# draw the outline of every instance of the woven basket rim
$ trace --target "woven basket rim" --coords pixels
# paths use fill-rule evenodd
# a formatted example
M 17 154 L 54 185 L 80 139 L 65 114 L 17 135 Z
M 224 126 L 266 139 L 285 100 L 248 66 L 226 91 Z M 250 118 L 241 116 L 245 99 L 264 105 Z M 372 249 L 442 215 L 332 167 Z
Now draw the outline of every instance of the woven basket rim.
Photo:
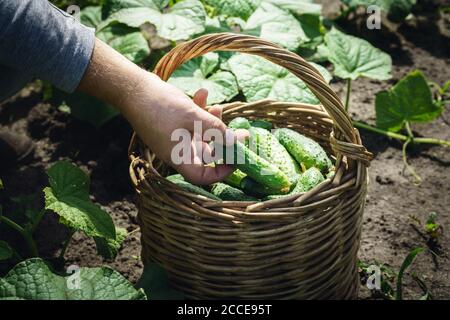
M 260 56 L 285 68 L 302 80 L 320 101 L 321 105 L 314 105 L 298 102 L 285 102 L 266 99 L 254 102 L 234 102 L 222 104 L 224 113 L 245 108 L 280 108 L 309 110 L 315 115 L 332 122 L 329 138 L 330 146 L 336 157 L 336 173 L 333 179 L 327 179 L 311 190 L 305 193 L 262 202 L 218 201 L 186 191 L 161 176 L 152 164 L 155 157 L 147 146 L 143 147 L 135 133 L 131 140 L 129 150 L 131 181 L 139 193 L 142 185 L 148 179 L 154 179 L 170 188 L 177 197 L 197 204 L 199 209 L 227 220 L 256 218 L 273 219 L 285 217 L 299 216 L 302 210 L 307 210 L 308 206 L 314 206 L 316 201 L 320 204 L 333 197 L 334 192 L 342 192 L 365 183 L 366 169 L 369 165 L 373 155 L 362 145 L 358 130 L 354 128 L 351 120 L 338 97 L 315 67 L 296 54 L 279 47 L 272 43 L 253 36 L 228 33 L 218 33 L 205 35 L 178 45 L 165 55 L 156 66 L 154 72 L 163 80 L 167 80 L 174 71 L 182 64 L 191 59 L 215 50 L 228 51 L 236 51 Z M 321 194 L 327 196 L 321 200 Z

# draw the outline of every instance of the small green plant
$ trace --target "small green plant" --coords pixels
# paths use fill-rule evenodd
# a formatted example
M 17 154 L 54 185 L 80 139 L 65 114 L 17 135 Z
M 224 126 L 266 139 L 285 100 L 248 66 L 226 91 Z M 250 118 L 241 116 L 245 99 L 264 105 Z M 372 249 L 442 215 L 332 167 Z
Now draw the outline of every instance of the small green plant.
M 373 270 L 369 267 L 375 265 L 380 271 L 379 277 L 381 277 L 380 282 L 380 288 L 376 289 L 375 294 L 380 296 L 385 299 L 390 300 L 404 300 L 403 291 L 403 279 L 406 271 L 412 264 L 418 254 L 425 250 L 422 248 L 415 248 L 406 256 L 398 272 L 393 271 L 391 268 L 378 262 L 374 262 L 373 264 L 361 261 L 358 262 L 358 266 L 360 274 L 365 282 L 372 276 Z M 432 299 L 432 295 L 423 281 L 415 273 L 411 276 L 418 284 L 424 293 L 420 298 L 420 300 L 427 300 Z
M 403 142 L 402 153 L 405 167 L 414 177 L 415 183 L 419 184 L 422 179 L 408 163 L 406 151 L 409 144 L 430 144 L 441 145 L 446 147 L 450 147 L 450 141 L 440 139 L 424 137 L 417 137 L 413 132 L 411 125 L 414 123 L 425 123 L 430 122 L 439 116 L 443 110 L 443 106 L 441 102 L 433 99 L 430 88 L 424 75 L 420 71 L 416 70 L 408 74 L 389 90 L 379 92 L 376 96 L 375 106 L 376 110 L 376 126 L 372 126 L 358 121 L 354 121 L 355 126 L 375 133 L 399 140 Z M 403 129 L 405 134 L 400 133 Z
M 371 6 L 376 6 L 386 13 L 388 19 L 393 22 L 398 23 L 402 22 L 410 15 L 413 8 L 416 3 L 416 0 L 341 0 L 345 7 L 341 15 L 346 16 L 351 12 L 354 12 L 358 7 L 362 7 L 367 8 Z
M 21 224 L 6 216 L 0 212 L 0 222 L 5 224 L 19 233 L 27 244 L 29 257 L 39 257 L 38 247 L 33 237 L 38 226 L 46 212 L 51 211 L 59 215 L 61 224 L 69 228 L 69 235 L 62 248 L 59 258 L 63 259 L 67 248 L 74 233 L 80 231 L 95 239 L 99 253 L 105 257 L 111 259 L 117 251 L 128 233 L 122 228 L 116 228 L 109 214 L 91 201 L 89 197 L 89 178 L 81 169 L 66 161 L 60 161 L 48 169 L 49 186 L 44 189 L 45 203 L 44 208 L 37 210 L 30 206 L 30 200 L 35 196 L 21 196 L 13 198 L 12 201 L 17 203 L 25 222 Z

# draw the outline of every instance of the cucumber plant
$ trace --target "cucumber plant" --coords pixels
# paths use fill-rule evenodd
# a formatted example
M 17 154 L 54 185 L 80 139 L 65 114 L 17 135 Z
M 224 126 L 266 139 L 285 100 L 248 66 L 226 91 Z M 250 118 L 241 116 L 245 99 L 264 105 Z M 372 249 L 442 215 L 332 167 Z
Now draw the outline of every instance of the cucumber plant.
M 89 178 L 81 169 L 66 161 L 59 161 L 47 170 L 49 186 L 44 189 L 45 207 L 36 210 L 32 205 L 32 199 L 36 196 L 32 195 L 15 197 L 10 200 L 16 203 L 25 222 L 20 223 L 10 218 L 10 215 L 6 216 L 0 211 L 0 221 L 20 234 L 27 244 L 29 257 L 39 257 L 38 247 L 34 239 L 34 235 L 42 219 L 47 212 L 51 211 L 59 215 L 59 222 L 69 228 L 69 236 L 64 243 L 58 259 L 63 260 L 67 248 L 74 233 L 80 231 L 95 240 L 99 254 L 108 259 L 113 259 L 128 234 L 126 230 L 115 226 L 110 215 L 89 199 Z
M 405 258 L 400 267 L 398 272 L 396 272 L 386 265 L 378 262 L 370 263 L 362 261 L 358 261 L 358 269 L 363 280 L 367 281 L 374 271 L 369 267 L 373 265 L 377 266 L 380 271 L 380 287 L 376 288 L 375 295 L 378 295 L 387 300 L 404 300 L 403 289 L 403 281 L 405 273 L 415 260 L 418 254 L 424 251 L 424 249 L 419 247 L 418 248 L 412 249 Z M 425 283 L 421 280 L 419 276 L 413 273 L 412 276 L 413 280 L 418 284 L 423 291 L 423 294 L 420 298 L 420 300 L 430 300 L 433 298 L 431 293 Z
M 407 148 L 410 144 L 432 144 L 450 147 L 450 141 L 435 138 L 423 137 L 417 137 L 413 132 L 412 127 L 412 123 L 425 123 L 430 122 L 439 116 L 443 110 L 443 102 L 438 100 L 433 100 L 431 90 L 424 75 L 420 71 L 416 70 L 408 74 L 389 90 L 379 92 L 376 96 L 375 104 L 376 112 L 376 126 L 372 126 L 358 121 L 354 121 L 354 125 L 359 128 L 402 141 L 403 143 L 402 152 L 404 165 L 414 177 L 416 183 L 421 183 L 421 178 L 408 163 L 406 154 Z M 405 134 L 400 133 L 401 130 L 405 130 Z

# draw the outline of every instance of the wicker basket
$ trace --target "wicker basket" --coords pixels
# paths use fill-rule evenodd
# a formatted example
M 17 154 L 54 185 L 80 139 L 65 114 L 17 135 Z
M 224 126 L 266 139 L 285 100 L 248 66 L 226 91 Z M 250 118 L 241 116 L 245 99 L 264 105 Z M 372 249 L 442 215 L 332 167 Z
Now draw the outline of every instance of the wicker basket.
M 236 102 L 223 105 L 223 119 L 225 123 L 237 116 L 266 119 L 281 127 L 289 127 L 314 139 L 336 158 L 336 174 L 333 179 L 327 179 L 312 190 L 303 194 L 258 203 L 248 202 L 215 201 L 183 190 L 163 177 L 167 172 L 167 166 L 155 158 L 154 154 L 134 136 L 130 145 L 130 175 L 139 195 L 139 221 L 142 233 L 142 257 L 144 262 L 157 261 L 167 270 L 172 285 L 191 299 L 347 299 L 357 296 L 358 280 L 356 265 L 360 238 L 361 223 L 368 181 L 367 168 L 372 155 L 362 146 L 358 131 L 354 127 L 341 102 L 316 69 L 297 55 L 268 42 L 252 36 L 223 33 L 207 35 L 179 45 L 162 58 L 154 72 L 166 81 L 176 68 L 188 60 L 214 50 L 235 51 L 258 55 L 286 68 L 306 83 L 321 102 L 323 106 L 265 100 L 249 103 Z

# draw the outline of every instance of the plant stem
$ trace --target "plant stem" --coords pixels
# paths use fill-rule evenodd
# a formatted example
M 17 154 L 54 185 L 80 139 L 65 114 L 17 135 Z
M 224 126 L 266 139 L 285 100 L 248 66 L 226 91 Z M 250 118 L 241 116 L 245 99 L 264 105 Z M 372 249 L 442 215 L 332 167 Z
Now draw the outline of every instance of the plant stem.
M 410 142 L 413 142 L 413 138 L 410 137 L 403 145 L 402 150 L 402 156 L 405 167 L 414 177 L 416 181 L 415 182 L 417 185 L 421 183 L 422 181 L 421 177 L 418 175 L 412 166 L 410 166 L 407 160 L 406 149 Z
M 347 88 L 346 95 L 345 106 L 345 110 L 348 111 L 350 100 L 351 87 L 352 81 L 351 79 L 347 79 Z
M 381 129 L 362 123 L 358 121 L 352 121 L 355 126 L 355 127 L 360 128 L 380 134 L 388 137 L 397 139 L 402 141 L 406 141 L 408 140 L 408 136 L 402 134 L 391 132 Z M 443 139 L 430 138 L 426 138 L 414 137 L 414 139 L 413 143 L 424 144 L 433 144 L 446 146 L 450 147 L 450 141 L 442 140 Z
M 46 210 L 44 207 L 39 213 L 36 218 L 36 219 L 31 227 L 30 232 L 33 233 L 35 232 L 44 215 L 46 211 Z
M 60 260 L 63 260 L 68 247 L 73 236 L 75 232 L 75 230 L 70 230 L 69 236 L 68 237 L 64 243 L 61 251 L 59 257 Z
M 0 221 L 2 221 L 9 226 L 14 229 L 22 235 L 26 241 L 30 251 L 31 256 L 33 257 L 37 257 L 39 256 L 36 244 L 33 238 L 31 233 L 26 229 L 16 223 L 8 218 L 2 215 L 1 217 L 0 215 Z
M 388 137 L 397 139 L 402 141 L 406 141 L 408 138 L 407 136 L 397 133 L 391 132 L 381 129 L 362 123 L 358 121 L 353 121 L 353 125 L 354 123 L 355 127 L 360 128 L 377 133 Z

